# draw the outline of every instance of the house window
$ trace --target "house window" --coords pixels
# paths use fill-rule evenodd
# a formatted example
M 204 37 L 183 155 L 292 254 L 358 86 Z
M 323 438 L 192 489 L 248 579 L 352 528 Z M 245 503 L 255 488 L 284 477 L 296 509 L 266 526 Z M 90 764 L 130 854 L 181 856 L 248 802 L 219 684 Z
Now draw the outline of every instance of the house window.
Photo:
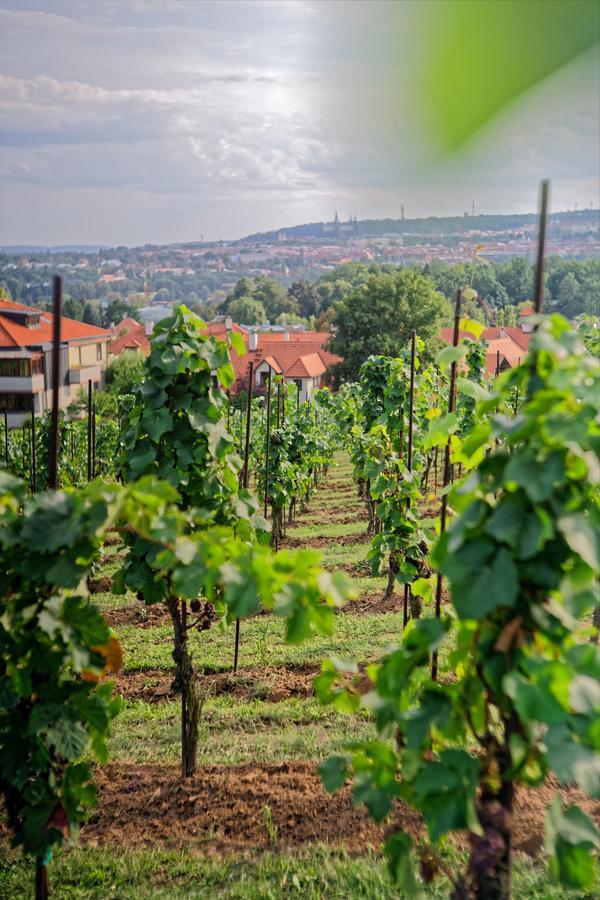
M 31 373 L 31 360 L 28 358 L 17 358 L 1 359 L 0 357 L 0 376 L 7 377 L 30 377 Z
M 98 343 L 96 345 L 96 357 L 97 361 L 101 361 L 102 359 L 102 344 Z
M 37 358 L 30 361 L 31 365 L 31 375 L 39 375 L 43 374 L 43 366 L 41 358 Z
M 27 412 L 32 410 L 33 396 L 26 394 L 20 394 L 0 394 L 0 410 L 10 412 Z
M 264 387 L 265 386 L 267 385 L 268 381 L 268 371 L 266 372 L 264 371 L 260 373 L 260 385 Z
M 299 392 L 303 391 L 302 390 L 302 380 L 300 379 L 294 379 L 294 383 Z

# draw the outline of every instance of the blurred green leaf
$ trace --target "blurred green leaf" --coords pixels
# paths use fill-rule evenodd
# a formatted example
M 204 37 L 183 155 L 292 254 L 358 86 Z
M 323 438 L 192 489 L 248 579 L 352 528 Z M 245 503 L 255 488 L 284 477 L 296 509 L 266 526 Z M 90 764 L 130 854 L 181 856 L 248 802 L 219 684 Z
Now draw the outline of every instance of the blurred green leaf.
M 425 109 L 432 133 L 445 152 L 455 150 L 522 94 L 596 44 L 600 34 L 600 4 L 586 0 L 442 0 L 423 4 L 429 43 L 423 88 Z

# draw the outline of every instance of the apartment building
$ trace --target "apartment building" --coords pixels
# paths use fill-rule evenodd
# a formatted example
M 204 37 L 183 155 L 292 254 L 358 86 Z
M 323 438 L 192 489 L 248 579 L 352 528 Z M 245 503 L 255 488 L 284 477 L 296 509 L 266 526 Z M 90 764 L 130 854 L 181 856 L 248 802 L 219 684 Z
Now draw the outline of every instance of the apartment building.
M 39 417 L 51 406 L 51 376 L 53 315 L 37 308 L 0 298 L 0 416 L 6 411 L 9 427 L 19 426 L 32 412 Z M 75 399 L 80 388 L 86 386 L 90 380 L 96 388 L 103 384 L 108 356 L 108 343 L 112 336 L 109 331 L 61 316 L 59 404 L 64 409 Z

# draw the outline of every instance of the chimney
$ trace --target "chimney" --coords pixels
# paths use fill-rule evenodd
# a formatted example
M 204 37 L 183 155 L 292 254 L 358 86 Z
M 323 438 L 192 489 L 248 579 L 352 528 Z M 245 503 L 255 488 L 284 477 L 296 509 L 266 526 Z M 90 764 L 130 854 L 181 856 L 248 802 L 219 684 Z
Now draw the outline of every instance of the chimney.
M 249 336 L 249 351 L 258 351 L 258 334 L 255 332 L 251 332 Z
M 150 336 L 152 334 L 154 326 L 154 322 L 151 320 L 147 320 L 144 325 L 144 328 L 146 336 Z
M 232 318 L 230 317 L 226 317 L 225 320 L 225 328 L 228 332 L 232 330 L 232 324 L 233 326 Z
M 290 334 L 289 331 L 286 330 L 284 333 L 283 338 L 283 340 L 289 342 L 290 338 Z

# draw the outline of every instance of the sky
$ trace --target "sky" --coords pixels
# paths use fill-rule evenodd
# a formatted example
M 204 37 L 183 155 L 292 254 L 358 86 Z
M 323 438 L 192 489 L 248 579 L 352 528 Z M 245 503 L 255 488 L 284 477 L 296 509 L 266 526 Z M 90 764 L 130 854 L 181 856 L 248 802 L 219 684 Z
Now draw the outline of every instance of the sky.
M 256 231 L 340 217 L 399 217 L 402 204 L 407 217 L 462 214 L 474 201 L 476 212 L 529 212 L 535 209 L 540 178 L 552 178 L 552 209 L 599 206 L 599 63 L 593 54 L 571 64 L 528 93 L 458 155 L 440 159 L 423 126 L 414 75 L 428 46 L 419 24 L 419 3 L 408 0 L 395 4 L 378 0 L 233 0 L 0 0 L 0 244 L 105 244 L 110 246 L 237 238 Z

